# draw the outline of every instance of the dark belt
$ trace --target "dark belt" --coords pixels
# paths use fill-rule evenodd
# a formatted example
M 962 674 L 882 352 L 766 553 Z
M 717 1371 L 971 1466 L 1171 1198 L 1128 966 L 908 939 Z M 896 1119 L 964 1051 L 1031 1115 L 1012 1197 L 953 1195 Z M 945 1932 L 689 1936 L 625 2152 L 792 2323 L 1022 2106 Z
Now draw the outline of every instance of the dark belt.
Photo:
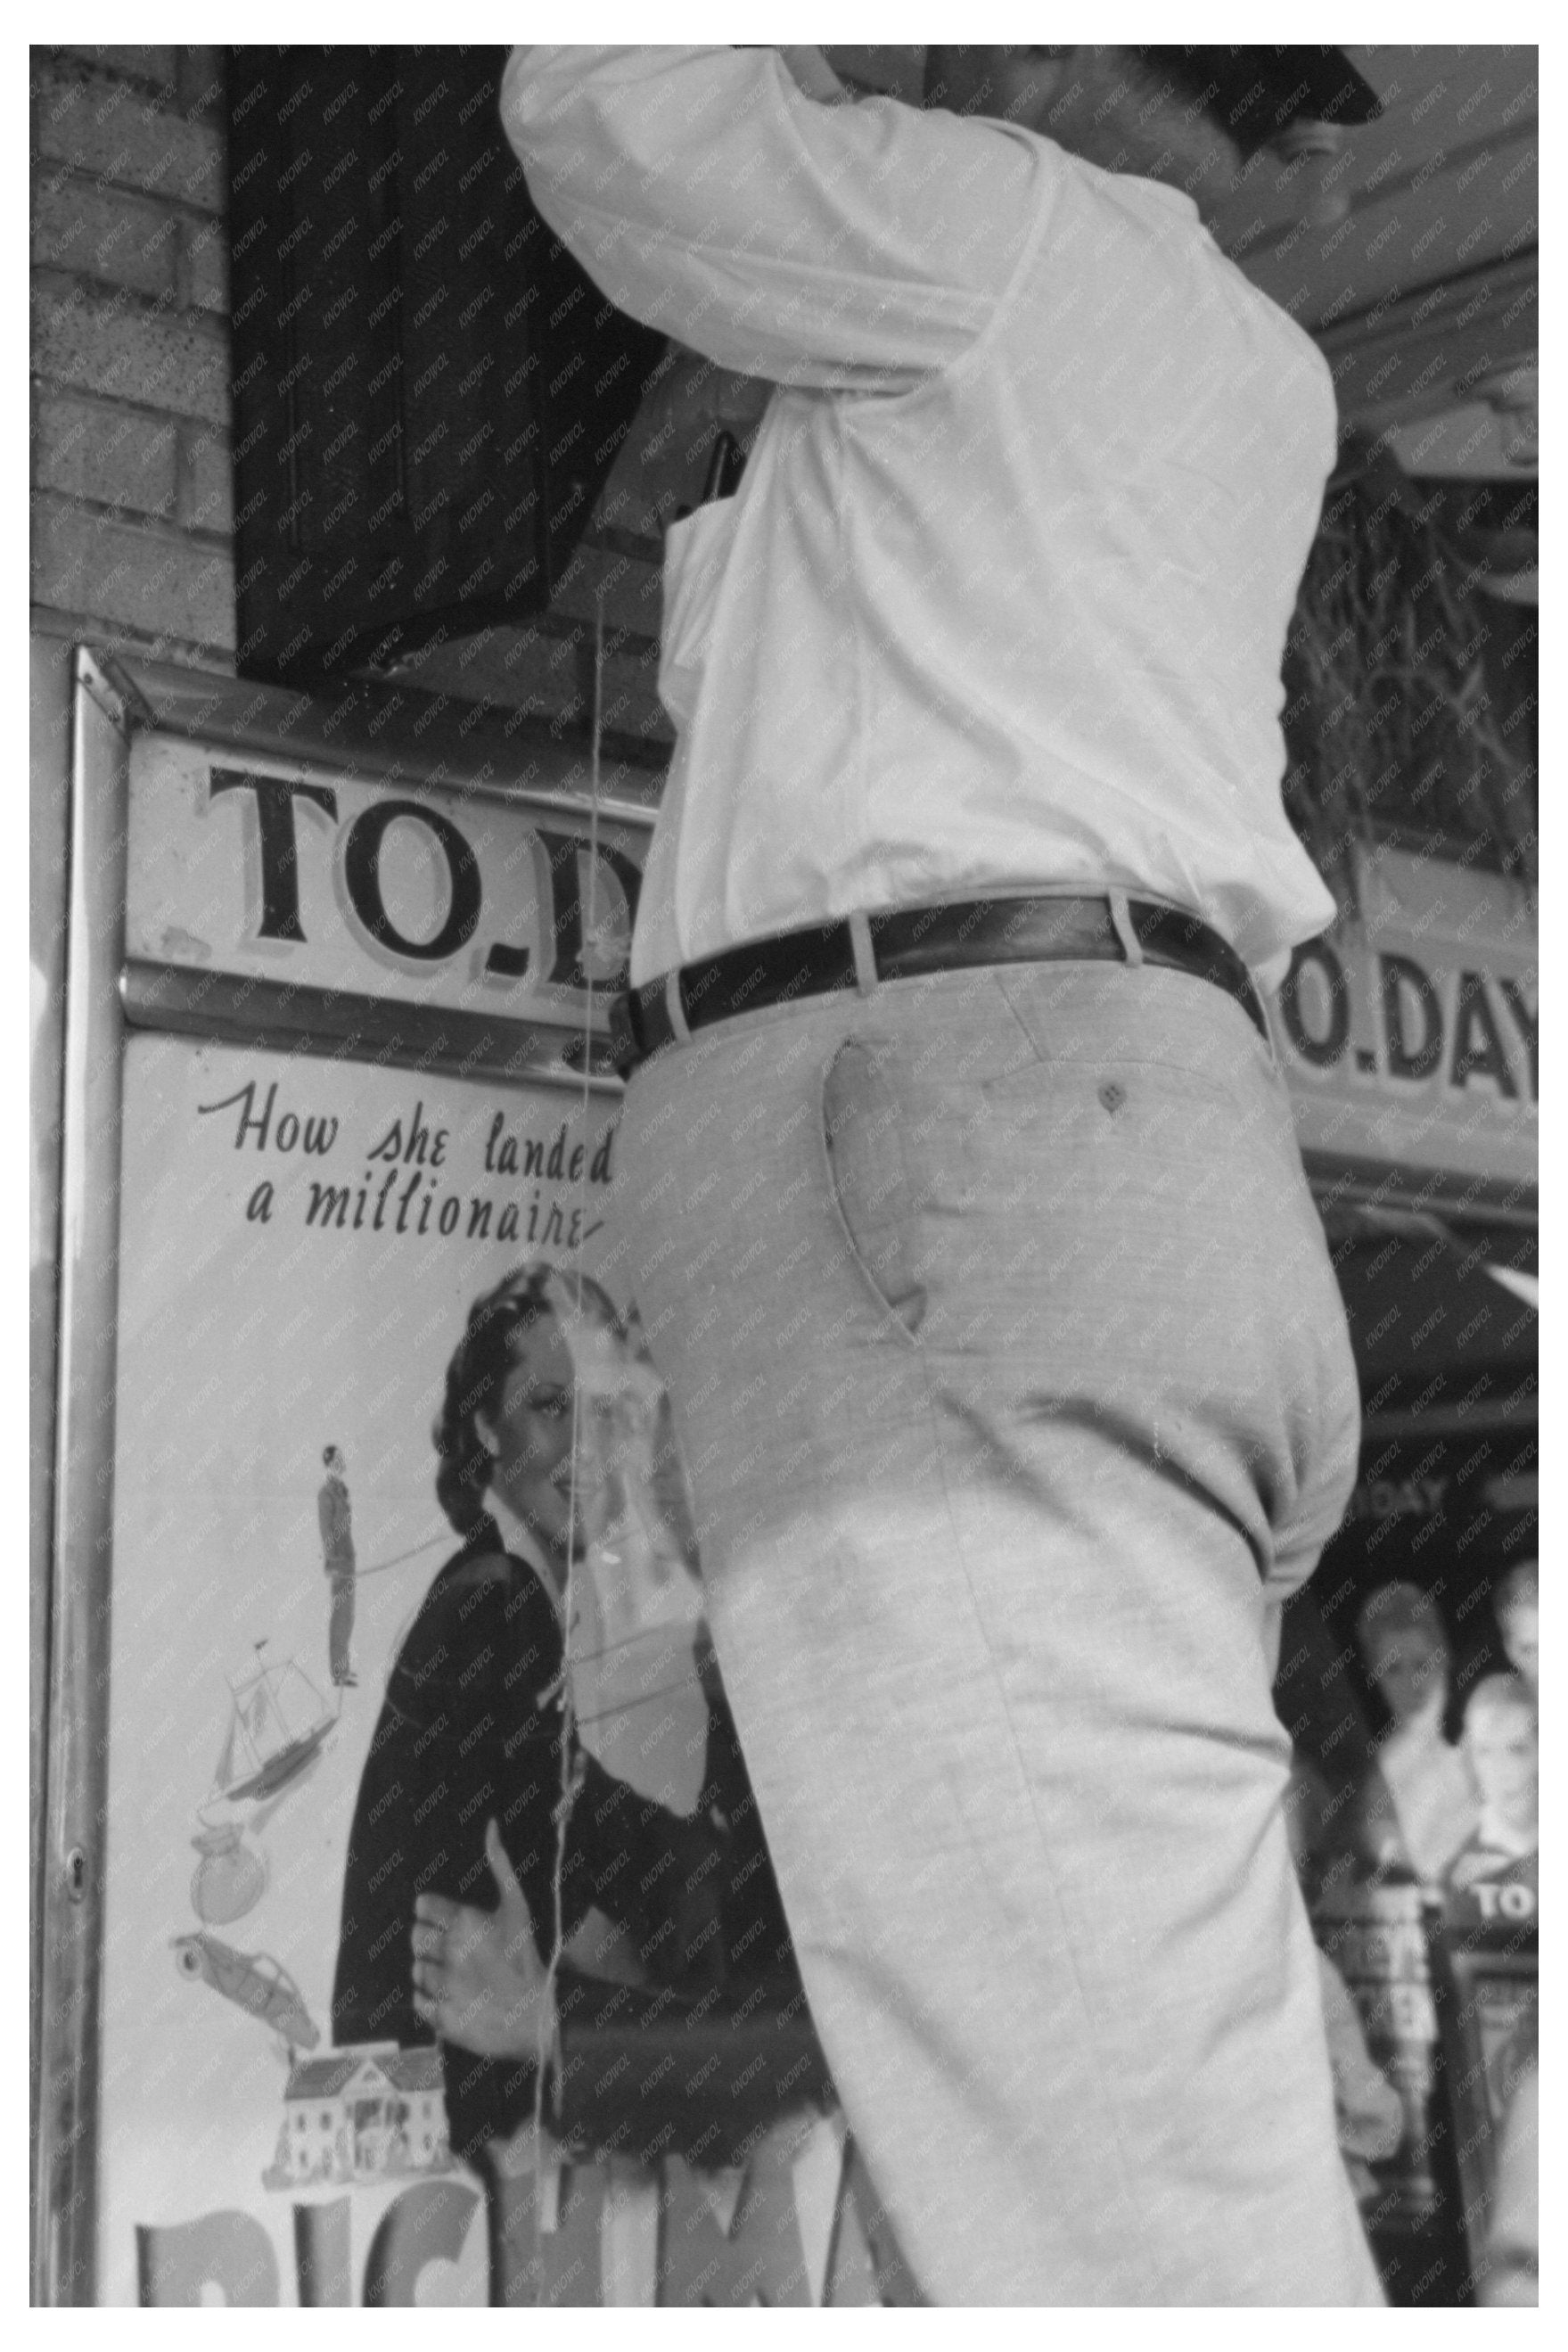
M 1127 960 L 1107 898 L 1040 897 L 966 901 L 869 915 L 868 923 L 876 978 L 887 982 L 968 967 L 1048 961 Z M 676 979 L 688 1030 L 802 998 L 859 985 L 851 926 L 839 922 L 764 937 L 681 967 Z M 1236 998 L 1266 1042 L 1268 1027 L 1246 966 L 1226 941 L 1197 919 L 1155 902 L 1128 899 L 1128 916 L 1145 962 L 1203 979 Z M 678 1037 L 665 1002 L 665 982 L 659 979 L 620 997 L 612 1025 L 617 1066 L 624 1075 Z

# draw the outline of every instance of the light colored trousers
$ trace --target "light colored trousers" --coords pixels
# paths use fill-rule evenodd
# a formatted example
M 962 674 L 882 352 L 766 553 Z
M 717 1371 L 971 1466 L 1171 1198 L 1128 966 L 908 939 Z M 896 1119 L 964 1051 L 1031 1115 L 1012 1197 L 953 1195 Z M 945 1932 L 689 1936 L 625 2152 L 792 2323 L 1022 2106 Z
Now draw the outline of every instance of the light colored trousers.
M 1354 1478 L 1359 1403 L 1343 1314 L 1270 1052 L 1239 1007 L 1206 982 L 1162 970 L 1081 962 L 949 972 L 740 1016 L 656 1056 L 632 1078 L 619 1140 L 617 1251 L 672 1399 L 695 1503 L 712 1629 L 822 2041 L 853 2130 L 925 2299 L 944 2305 L 1341 2305 L 1383 2299 L 1338 2156 L 1315 1958 L 1281 1823 L 1289 1746 L 1270 1701 L 1274 1605 L 1310 1572 Z

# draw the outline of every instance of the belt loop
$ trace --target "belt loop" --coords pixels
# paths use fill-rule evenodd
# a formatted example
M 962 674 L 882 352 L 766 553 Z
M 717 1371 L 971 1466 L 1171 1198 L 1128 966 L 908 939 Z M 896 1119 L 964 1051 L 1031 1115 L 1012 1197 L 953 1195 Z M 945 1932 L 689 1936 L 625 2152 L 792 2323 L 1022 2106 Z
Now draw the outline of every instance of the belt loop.
M 846 918 L 853 952 L 857 986 L 861 993 L 869 996 L 876 992 L 879 982 L 868 916 L 863 910 L 856 909 Z
M 1123 889 L 1112 888 L 1107 894 L 1112 920 L 1127 965 L 1134 967 L 1141 966 L 1145 961 L 1144 952 L 1132 921 L 1127 895 Z
M 673 968 L 664 974 L 663 985 L 664 1008 L 676 1041 L 683 1045 L 690 1045 L 691 1034 L 681 995 L 679 968 Z
M 1261 989 L 1253 976 L 1249 972 L 1250 1002 L 1257 1011 L 1258 1022 L 1261 1027 L 1261 1037 L 1270 1066 L 1271 1075 L 1277 1078 L 1281 1076 L 1280 1060 L 1272 1024 L 1270 1019 L 1269 1009 Z

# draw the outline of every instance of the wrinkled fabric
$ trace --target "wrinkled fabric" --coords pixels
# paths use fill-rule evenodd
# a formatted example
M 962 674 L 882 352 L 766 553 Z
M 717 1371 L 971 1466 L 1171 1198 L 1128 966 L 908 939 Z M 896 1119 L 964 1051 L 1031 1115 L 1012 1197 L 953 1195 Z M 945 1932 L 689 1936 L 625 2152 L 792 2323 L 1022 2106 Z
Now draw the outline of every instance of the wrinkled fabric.
M 1382 2300 L 1338 2153 L 1316 1959 L 1282 1825 L 1289 1746 L 1270 1698 L 1278 1606 L 1311 1570 L 1354 1479 L 1359 1416 L 1354 1365 L 1320 1226 L 1300 1170 L 1282 1081 L 1242 1010 L 1199 980 L 1146 967 L 1055 965 L 939 975 L 741 1017 L 652 1059 L 632 1081 L 619 1144 L 617 1254 L 672 1397 L 695 1499 L 710 1621 L 819 2031 L 854 2133 L 926 2299 L 944 2305 L 1342 2305 Z
M 1186 194 L 1154 181 L 1103 172 L 1027 129 L 878 100 L 826 108 L 803 98 L 772 51 L 657 47 L 518 49 L 503 83 L 502 117 L 539 210 L 612 301 L 719 363 L 779 383 L 737 493 L 677 522 L 667 537 L 661 688 L 678 736 L 642 888 L 631 971 L 640 983 L 751 937 L 849 913 L 1009 888 L 1128 887 L 1210 922 L 1270 984 L 1334 906 L 1282 812 L 1281 646 L 1336 445 L 1332 378 L 1312 341 L 1222 255 Z

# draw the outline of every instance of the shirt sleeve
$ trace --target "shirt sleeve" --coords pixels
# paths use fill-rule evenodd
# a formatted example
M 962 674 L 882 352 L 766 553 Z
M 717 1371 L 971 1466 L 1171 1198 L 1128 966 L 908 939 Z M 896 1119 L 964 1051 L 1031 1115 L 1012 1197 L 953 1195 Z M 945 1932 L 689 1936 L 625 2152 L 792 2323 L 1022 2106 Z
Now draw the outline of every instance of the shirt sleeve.
M 818 389 L 900 390 L 961 356 L 984 331 L 1028 249 L 1061 161 L 1050 142 L 1002 124 L 912 109 L 888 98 L 829 107 L 805 98 L 773 49 L 530 47 L 514 49 L 502 83 L 501 115 L 539 212 L 613 303 L 732 371 Z

